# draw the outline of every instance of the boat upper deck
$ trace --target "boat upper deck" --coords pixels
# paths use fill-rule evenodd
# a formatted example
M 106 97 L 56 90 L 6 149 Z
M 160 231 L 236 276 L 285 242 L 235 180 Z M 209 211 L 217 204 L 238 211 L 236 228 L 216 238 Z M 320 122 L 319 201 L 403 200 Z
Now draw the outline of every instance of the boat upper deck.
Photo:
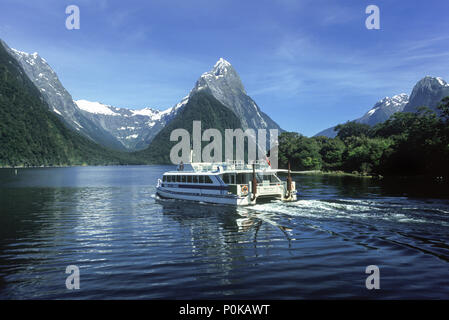
M 203 162 L 199 163 L 188 163 L 178 166 L 178 171 L 170 171 L 165 173 L 174 174 L 186 174 L 190 173 L 201 174 L 208 174 L 210 175 L 228 173 L 251 173 L 253 170 L 253 164 L 256 172 L 272 173 L 281 172 L 285 172 L 288 170 L 277 169 L 273 169 L 269 166 L 267 162 L 262 160 L 253 161 L 251 164 L 247 164 L 242 161 L 238 160 L 226 161 L 228 162 L 212 163 Z

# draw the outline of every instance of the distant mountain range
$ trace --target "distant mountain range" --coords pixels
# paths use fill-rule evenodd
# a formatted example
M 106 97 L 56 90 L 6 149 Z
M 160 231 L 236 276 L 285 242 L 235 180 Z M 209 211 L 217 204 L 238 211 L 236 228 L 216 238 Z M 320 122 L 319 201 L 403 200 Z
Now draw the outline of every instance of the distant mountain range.
M 81 100 L 74 101 L 69 92 L 64 88 L 56 74 L 45 60 L 36 53 L 30 54 L 11 48 L 4 42 L 0 40 L 6 63 L 17 65 L 17 72 L 36 90 L 32 93 L 41 102 L 40 109 L 47 108 L 46 113 L 41 110 L 43 119 L 50 114 L 56 126 L 78 141 L 75 144 L 68 142 L 54 134 L 44 137 L 26 131 L 27 127 L 13 121 L 10 127 L 25 129 L 22 135 L 46 140 L 49 144 L 53 137 L 58 140 L 58 144 L 62 150 L 68 151 L 65 143 L 76 150 L 76 144 L 84 145 L 86 151 L 91 148 L 97 151 L 88 153 L 97 155 L 94 159 L 108 163 L 138 162 L 143 163 L 158 161 L 167 162 L 169 151 L 168 146 L 172 145 L 167 137 L 170 131 L 177 128 L 185 128 L 190 131 L 194 120 L 202 120 L 204 129 L 215 128 L 222 130 L 226 128 L 281 129 L 278 124 L 263 112 L 246 92 L 238 74 L 229 62 L 220 58 L 211 70 L 202 74 L 189 94 L 173 107 L 162 111 L 150 108 L 138 109 L 120 108 L 96 102 Z M 11 155 L 5 153 L 0 160 L 0 165 L 18 164 L 35 165 L 43 164 L 48 165 L 75 164 L 84 157 L 88 159 L 93 158 L 87 154 L 54 158 L 37 148 L 36 152 L 42 155 L 29 161 L 30 157 L 25 154 L 21 158 L 20 153 L 15 153 L 13 162 L 9 161 Z M 14 119 L 14 103 L 9 101 L 7 112 L 9 119 Z M 11 138 L 10 143 L 17 144 L 31 152 L 32 147 Z M 8 145 L 7 139 L 2 139 L 2 144 L 5 150 L 12 150 L 15 148 Z M 26 105 L 21 106 L 21 116 L 28 117 Z M 115 151 L 139 151 L 125 156 Z M 30 112 L 36 120 L 41 120 L 34 110 Z M 1 91 L 0 98 L 5 95 Z M 86 164 L 93 164 L 88 160 Z
M 169 140 L 171 131 L 177 128 L 184 128 L 192 135 L 192 124 L 194 120 L 201 121 L 202 131 L 211 128 L 218 129 L 224 138 L 224 129 L 250 128 L 253 129 L 278 129 L 281 133 L 282 129 L 273 120 L 263 113 L 254 101 L 247 95 L 239 76 L 235 70 L 229 62 L 221 58 L 217 62 L 211 70 L 202 74 L 187 97 L 183 99 L 183 108 L 176 117 L 159 132 L 147 149 L 137 154 L 154 162 L 163 163 L 169 163 L 169 156 L 171 147 L 176 143 Z M 224 157 L 224 149 L 222 153 Z
M 4 45 L 0 42 L 0 166 L 34 166 L 79 165 L 88 164 L 92 165 L 138 163 L 132 155 L 109 150 L 95 143 L 66 126 L 58 113 L 49 110 L 54 107 L 47 104 L 42 93 L 29 78 L 26 71 L 22 68 L 21 64 L 17 62 Z
M 107 132 L 111 135 L 128 150 L 132 151 L 139 150 L 146 148 L 159 131 L 169 122 L 175 117 L 179 110 L 184 104 L 182 101 L 175 106 L 169 109 L 163 111 L 147 108 L 137 110 L 124 108 L 119 108 L 95 102 L 91 102 L 86 100 L 77 100 L 75 102 L 82 114 L 99 128 Z
M 434 77 L 426 76 L 415 84 L 410 97 L 404 93 L 391 97 L 386 97 L 376 103 L 373 108 L 368 111 L 365 115 L 352 121 L 360 123 L 367 124 L 372 126 L 378 123 L 384 122 L 390 118 L 390 116 L 397 112 L 416 112 L 418 107 L 423 106 L 427 106 L 438 114 L 439 114 L 439 110 L 437 108 L 443 98 L 449 95 L 449 85 L 442 79 L 438 77 Z M 317 133 L 315 136 L 325 136 L 333 138 L 338 133 L 334 130 L 335 126 Z
M 28 77 L 39 90 L 49 107 L 50 111 L 62 117 L 68 126 L 94 141 L 104 146 L 114 149 L 123 150 L 123 146 L 109 133 L 98 126 L 86 117 L 76 105 L 68 91 L 64 88 L 55 72 L 54 72 L 45 59 L 41 58 L 37 53 L 30 54 L 13 49 L 8 47 L 6 43 L 2 41 L 1 44 L 9 53 L 21 66 Z
M 55 73 L 47 62 L 36 53 L 30 54 L 10 48 L 0 39 L 1 62 L 0 67 L 0 144 L 2 148 L 0 152 L 0 165 L 21 164 L 31 165 L 48 164 L 81 164 L 85 158 L 87 164 L 114 163 L 145 163 L 168 162 L 170 148 L 175 143 L 169 141 L 170 131 L 181 127 L 192 133 L 192 121 L 197 120 L 202 121 L 202 129 L 216 128 L 222 131 L 226 128 L 278 129 L 282 133 L 280 126 L 261 110 L 255 102 L 246 92 L 238 74 L 231 64 L 221 57 L 211 70 L 202 74 L 188 95 L 172 107 L 162 111 L 150 108 L 138 109 L 121 108 L 85 100 L 74 101 L 71 95 L 63 86 Z M 419 81 L 413 89 L 410 97 L 405 93 L 381 99 L 364 115 L 354 121 L 371 125 L 385 121 L 395 112 L 416 112 L 418 107 L 425 105 L 438 113 L 437 107 L 443 97 L 449 96 L 449 85 L 443 79 L 428 76 Z M 334 137 L 336 133 L 333 127 L 316 134 Z
M 189 97 L 200 91 L 205 90 L 229 109 L 239 118 L 243 129 L 250 128 L 272 128 L 281 129 L 273 120 L 268 117 L 246 93 L 240 78 L 235 70 L 229 62 L 221 58 L 211 70 L 202 74 L 188 96 L 171 108 L 162 111 L 150 108 L 139 109 L 125 108 L 120 108 L 96 102 L 81 100 L 74 101 L 68 91 L 64 88 L 56 74 L 45 60 L 36 53 L 30 54 L 10 48 L 2 41 L 3 45 L 22 67 L 29 78 L 41 92 L 51 111 L 62 117 L 68 126 L 95 142 L 112 149 L 124 151 L 136 151 L 146 149 L 162 128 L 174 119 L 183 106 L 187 104 Z

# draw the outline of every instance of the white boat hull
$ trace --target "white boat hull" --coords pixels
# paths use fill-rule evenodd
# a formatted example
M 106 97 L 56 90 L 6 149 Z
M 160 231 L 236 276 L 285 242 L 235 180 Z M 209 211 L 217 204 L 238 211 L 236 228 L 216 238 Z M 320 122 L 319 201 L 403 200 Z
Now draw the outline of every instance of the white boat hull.
M 208 203 L 221 204 L 242 206 L 247 205 L 255 204 L 257 201 L 251 201 L 249 196 L 245 197 L 241 197 L 233 195 L 225 195 L 223 196 L 215 194 L 200 194 L 202 195 L 184 193 L 173 191 L 162 187 L 158 187 L 156 192 L 159 197 L 164 198 L 180 200 L 194 201 Z

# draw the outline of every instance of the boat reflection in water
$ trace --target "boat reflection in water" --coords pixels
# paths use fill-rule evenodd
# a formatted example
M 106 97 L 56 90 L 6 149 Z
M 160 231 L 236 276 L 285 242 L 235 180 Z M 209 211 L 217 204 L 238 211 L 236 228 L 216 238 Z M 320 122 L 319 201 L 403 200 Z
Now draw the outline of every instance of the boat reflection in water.
M 162 206 L 162 212 L 184 226 L 188 226 L 191 231 L 200 229 L 204 226 L 208 228 L 199 232 L 202 236 L 208 233 L 215 239 L 220 238 L 224 239 L 223 243 L 232 242 L 249 242 L 248 235 L 242 235 L 242 233 L 252 234 L 251 241 L 257 244 L 258 240 L 259 231 L 264 227 L 280 231 L 288 242 L 289 248 L 293 239 L 290 234 L 291 228 L 281 225 L 276 221 L 277 217 L 275 213 L 263 213 L 249 207 L 239 207 L 227 205 L 210 204 L 170 199 L 156 198 L 156 203 Z M 216 226 L 216 229 L 211 229 L 211 225 Z

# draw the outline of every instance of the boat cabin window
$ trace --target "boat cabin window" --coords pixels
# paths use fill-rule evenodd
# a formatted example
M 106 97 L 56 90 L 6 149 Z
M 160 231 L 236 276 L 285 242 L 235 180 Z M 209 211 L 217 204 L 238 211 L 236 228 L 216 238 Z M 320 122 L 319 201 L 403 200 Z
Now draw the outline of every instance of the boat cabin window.
M 210 177 L 208 176 L 203 175 L 199 176 L 199 183 L 204 183 L 202 184 L 206 183 L 211 184 L 213 183 Z
M 280 182 L 279 178 L 277 177 L 273 174 L 265 174 L 262 176 L 262 180 L 265 181 L 269 181 L 271 183 L 275 183 Z
M 235 184 L 235 175 L 231 174 L 223 174 L 222 179 L 223 177 L 223 182 L 227 184 Z
M 193 176 L 193 183 L 199 183 L 199 177 L 197 176 Z
M 192 176 L 190 175 L 188 176 L 187 177 L 187 181 L 188 183 L 192 183 Z
M 252 182 L 252 173 L 239 173 L 237 174 L 223 174 L 222 178 L 224 183 L 229 184 L 248 184 L 251 180 Z M 270 183 L 276 183 L 280 182 L 280 179 L 274 174 L 268 174 L 256 173 L 256 179 L 258 183 L 263 183 L 263 181 L 267 181 Z
M 248 174 L 240 173 L 238 174 L 237 175 L 236 184 L 247 184 L 248 182 Z
M 181 182 L 181 177 L 182 176 L 178 175 L 176 177 L 176 182 Z

